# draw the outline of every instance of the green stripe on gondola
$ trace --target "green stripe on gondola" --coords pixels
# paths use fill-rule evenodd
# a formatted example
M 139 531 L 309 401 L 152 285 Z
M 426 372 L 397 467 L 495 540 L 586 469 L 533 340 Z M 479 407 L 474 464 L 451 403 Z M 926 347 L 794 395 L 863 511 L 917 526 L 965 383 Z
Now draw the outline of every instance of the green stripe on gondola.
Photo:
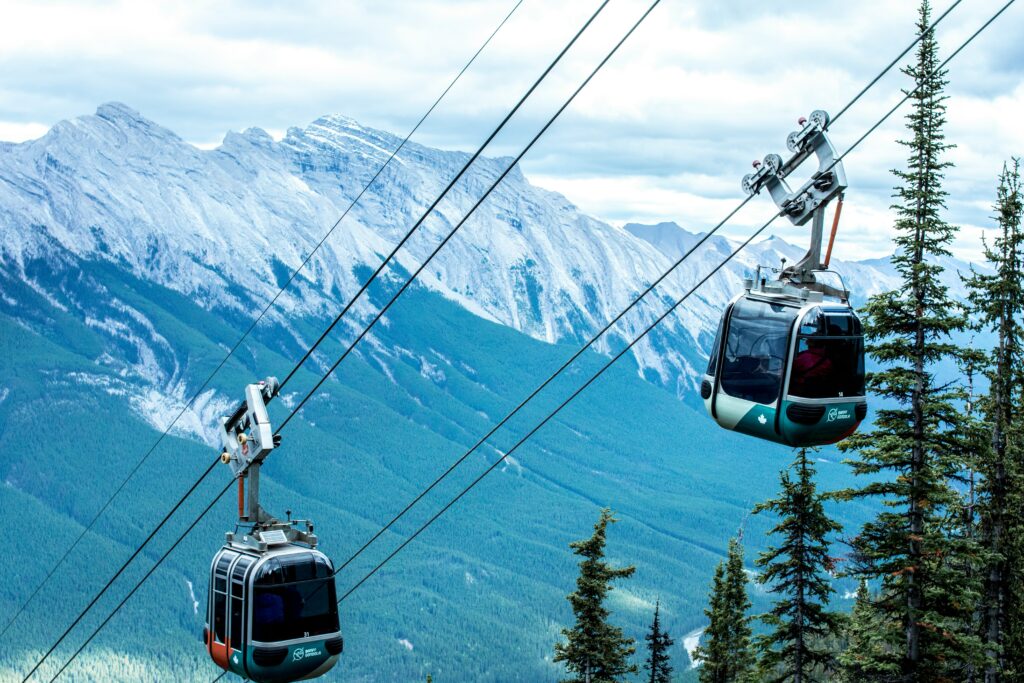
M 775 432 L 776 410 L 772 407 L 758 404 L 751 408 L 735 426 L 734 430 L 745 434 L 795 447 L 825 445 L 837 442 L 853 431 L 860 422 L 856 417 L 856 407 L 859 401 L 827 404 L 820 419 L 812 424 L 803 424 L 792 421 L 787 415 L 787 409 L 792 404 L 807 405 L 791 401 L 783 401 L 781 414 L 778 421 L 779 432 Z

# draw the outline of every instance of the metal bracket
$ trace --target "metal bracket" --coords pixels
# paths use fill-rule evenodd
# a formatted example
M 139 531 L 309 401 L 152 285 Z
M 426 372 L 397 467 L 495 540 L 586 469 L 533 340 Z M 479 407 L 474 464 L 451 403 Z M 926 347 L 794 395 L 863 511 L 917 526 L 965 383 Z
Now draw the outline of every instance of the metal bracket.
M 785 162 L 778 154 L 768 154 L 762 162 L 755 162 L 755 172 L 744 177 L 741 184 L 746 193 L 755 194 L 766 186 L 773 200 L 787 218 L 795 225 L 803 225 L 813 216 L 815 211 L 848 187 L 844 167 L 826 133 L 829 120 L 828 113 L 816 109 L 807 119 L 800 118 L 802 129 L 792 132 L 787 138 L 787 147 L 794 154 Z M 818 158 L 818 170 L 795 192 L 791 191 L 786 179 L 798 167 L 813 154 Z
M 821 246 L 823 237 L 825 205 L 821 205 L 814 210 L 811 232 L 811 244 L 806 254 L 794 265 L 783 268 L 779 276 L 779 280 L 784 280 L 800 287 L 820 291 L 824 294 L 846 300 L 848 296 L 848 292 L 817 282 L 815 272 L 821 272 L 824 268 L 821 262 Z
M 236 478 L 254 463 L 259 463 L 280 443 L 279 438 L 275 439 L 268 415 L 266 405 L 279 391 L 279 384 L 276 378 L 269 377 L 256 384 L 247 385 L 245 391 L 246 400 L 230 417 L 222 418 L 222 427 L 220 433 L 223 449 L 221 457 L 223 462 L 230 465 Z
M 848 300 L 848 291 L 817 282 L 814 274 L 826 268 L 821 261 L 821 250 L 824 233 L 824 214 L 827 204 L 846 190 L 848 183 L 843 165 L 826 133 L 830 121 L 828 113 L 816 109 L 809 117 L 800 119 L 801 130 L 791 132 L 787 138 L 787 148 L 794 154 L 786 161 L 776 154 L 766 155 L 763 162 L 754 162 L 755 172 L 742 178 L 742 188 L 749 194 L 757 194 L 766 186 L 770 195 L 783 214 L 795 225 L 803 225 L 812 220 L 809 250 L 797 263 L 781 270 L 778 280 L 785 285 L 792 285 L 799 289 L 819 292 L 825 295 Z M 808 180 L 795 192 L 790 189 L 787 178 L 813 154 L 817 159 L 818 167 Z
M 250 547 L 261 552 L 266 551 L 269 547 L 286 543 L 302 543 L 312 548 L 316 547 L 318 543 L 318 538 L 314 532 L 314 527 L 312 522 L 308 520 L 295 520 L 283 521 L 275 520 L 271 522 L 260 524 L 255 524 L 244 533 L 240 533 L 238 528 L 233 532 L 228 532 L 225 537 L 228 543 Z M 301 524 L 305 526 L 305 531 L 297 527 Z

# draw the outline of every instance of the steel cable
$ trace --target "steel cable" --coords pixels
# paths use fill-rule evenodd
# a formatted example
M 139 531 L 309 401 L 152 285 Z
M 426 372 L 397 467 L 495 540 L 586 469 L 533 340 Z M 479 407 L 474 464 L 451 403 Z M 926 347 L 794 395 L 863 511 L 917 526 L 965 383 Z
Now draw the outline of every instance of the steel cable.
M 374 183 L 416 132 L 520 6 L 524 0 L 517 0 L 514 6 L 424 114 L 351 202 L 338 219 L 292 273 L 232 347 L 186 403 L 172 419 L 153 444 L 133 467 L 45 576 L 0 632 L 1 640 L 23 612 L 88 532 L 92 530 L 99 519 L 173 428 L 184 414 L 195 402 L 239 347 L 261 321 L 312 258 Z
M 623 349 L 614 356 L 583 384 L 523 437 L 508 451 L 472 482 L 416 531 L 347 591 L 339 598 L 339 603 L 346 599 L 380 569 L 467 493 L 488 474 L 560 412 L 565 407 L 604 373 L 610 367 L 674 311 L 701 286 L 730 261 L 744 248 L 782 214 L 779 212 L 753 234 L 700 281 L 663 313 Z M 940 64 L 940 68 L 944 67 L 1006 10 L 1016 0 L 1010 0 L 965 41 L 945 60 Z M 837 159 L 836 163 L 843 159 L 871 134 L 917 91 L 908 92 L 901 101 L 891 109 Z M 228 485 L 219 495 L 189 527 L 193 528 L 231 485 L 230 481 Z M 116 613 L 152 572 L 155 566 L 132 590 L 114 611 Z M 113 613 L 90 635 L 87 644 L 109 621 Z M 158 565 L 177 545 L 180 539 L 158 560 Z M 656 0 L 644 16 L 650 13 L 660 0 Z M 83 649 L 84 645 L 72 656 L 72 660 Z M 626 38 L 635 29 L 639 22 L 628 32 Z M 625 41 L 624 37 L 615 49 Z M 61 670 L 71 663 L 70 659 Z M 859 98 L 863 91 L 855 97 Z M 750 200 L 749 196 L 743 203 Z M 218 681 L 224 674 L 217 677 Z

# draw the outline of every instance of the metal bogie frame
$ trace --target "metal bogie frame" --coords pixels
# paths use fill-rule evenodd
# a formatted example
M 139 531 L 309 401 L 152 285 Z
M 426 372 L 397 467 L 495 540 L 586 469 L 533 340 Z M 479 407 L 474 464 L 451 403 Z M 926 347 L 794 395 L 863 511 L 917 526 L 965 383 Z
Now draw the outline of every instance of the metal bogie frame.
M 260 486 L 260 472 L 263 461 L 281 442 L 280 436 L 274 434 L 266 406 L 279 392 L 280 386 L 276 377 L 269 377 L 259 383 L 247 385 L 245 389 L 245 400 L 230 417 L 223 418 L 220 433 L 223 448 L 220 460 L 230 466 L 235 477 L 239 482 L 239 523 L 234 532 L 227 532 L 227 543 L 247 547 L 259 552 L 265 551 L 270 543 L 279 542 L 282 533 L 287 542 L 298 543 L 314 548 L 318 542 L 312 522 L 308 520 L 292 520 L 289 510 L 286 521 L 281 521 L 263 509 L 259 502 Z M 238 533 L 241 526 L 247 527 L 247 533 Z
M 833 199 L 841 196 L 848 186 L 844 166 L 827 134 L 829 115 L 821 110 L 815 110 L 806 119 L 800 118 L 802 128 L 789 134 L 786 147 L 794 154 L 784 162 L 778 154 L 768 154 L 762 162 L 755 162 L 756 171 L 744 177 L 741 184 L 745 192 L 752 195 L 767 187 L 770 195 L 782 214 L 795 225 L 803 225 L 811 221 L 810 245 L 808 251 L 797 263 L 783 269 L 778 279 L 801 289 L 821 292 L 825 295 L 848 301 L 848 292 L 817 281 L 815 273 L 827 271 L 827 265 L 822 262 L 821 256 L 826 205 Z M 812 154 L 817 158 L 818 167 L 808 180 L 794 193 L 786 180 Z
M 275 438 L 268 414 L 266 404 L 279 392 L 279 383 L 275 377 L 269 377 L 259 383 L 247 385 L 245 389 L 245 400 L 230 417 L 222 418 L 222 425 L 220 433 L 223 449 L 221 456 L 223 462 L 229 465 L 236 477 L 245 471 L 252 463 L 261 463 L 273 449 L 280 444 L 280 437 Z

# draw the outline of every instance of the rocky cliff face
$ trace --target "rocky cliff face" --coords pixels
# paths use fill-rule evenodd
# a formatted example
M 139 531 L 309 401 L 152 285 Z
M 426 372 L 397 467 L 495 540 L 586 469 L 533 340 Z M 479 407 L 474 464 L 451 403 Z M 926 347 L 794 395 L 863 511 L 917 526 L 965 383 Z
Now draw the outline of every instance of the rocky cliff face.
M 105 104 L 94 114 L 59 123 L 42 139 L 0 147 L 0 253 L 5 269 L 39 294 L 68 307 L 70 292 L 36 278 L 24 266 L 64 251 L 82 259 L 110 262 L 139 278 L 175 289 L 208 308 L 254 317 L 334 223 L 401 140 L 394 135 L 366 128 L 342 116 L 326 116 L 301 129 L 293 127 L 279 143 L 257 128 L 227 135 L 219 148 L 201 151 L 122 104 Z M 583 214 L 563 196 L 534 186 L 516 168 L 426 269 L 420 282 L 475 314 L 548 342 L 583 340 L 612 318 L 698 238 L 674 224 L 618 228 Z M 285 324 L 294 315 L 331 315 L 357 290 L 365 266 L 375 267 L 468 159 L 468 155 L 408 144 L 329 238 L 271 311 L 270 320 Z M 690 387 L 721 308 L 753 267 L 798 257 L 801 249 L 772 238 L 753 244 L 634 351 L 642 375 L 681 392 Z M 397 257 L 400 268 L 388 271 L 393 280 L 415 269 L 510 161 L 481 158 L 461 180 Z M 711 270 L 735 245 L 717 236 L 694 254 L 651 298 L 619 323 L 613 335 L 596 345 L 604 353 L 631 339 L 672 300 Z M 885 262 L 838 264 L 850 287 L 863 296 L 896 283 Z M 133 320 L 124 310 L 121 323 L 138 327 L 155 340 L 151 321 Z M 355 311 L 364 318 L 374 311 L 364 301 Z M 117 335 L 114 315 L 107 326 Z

